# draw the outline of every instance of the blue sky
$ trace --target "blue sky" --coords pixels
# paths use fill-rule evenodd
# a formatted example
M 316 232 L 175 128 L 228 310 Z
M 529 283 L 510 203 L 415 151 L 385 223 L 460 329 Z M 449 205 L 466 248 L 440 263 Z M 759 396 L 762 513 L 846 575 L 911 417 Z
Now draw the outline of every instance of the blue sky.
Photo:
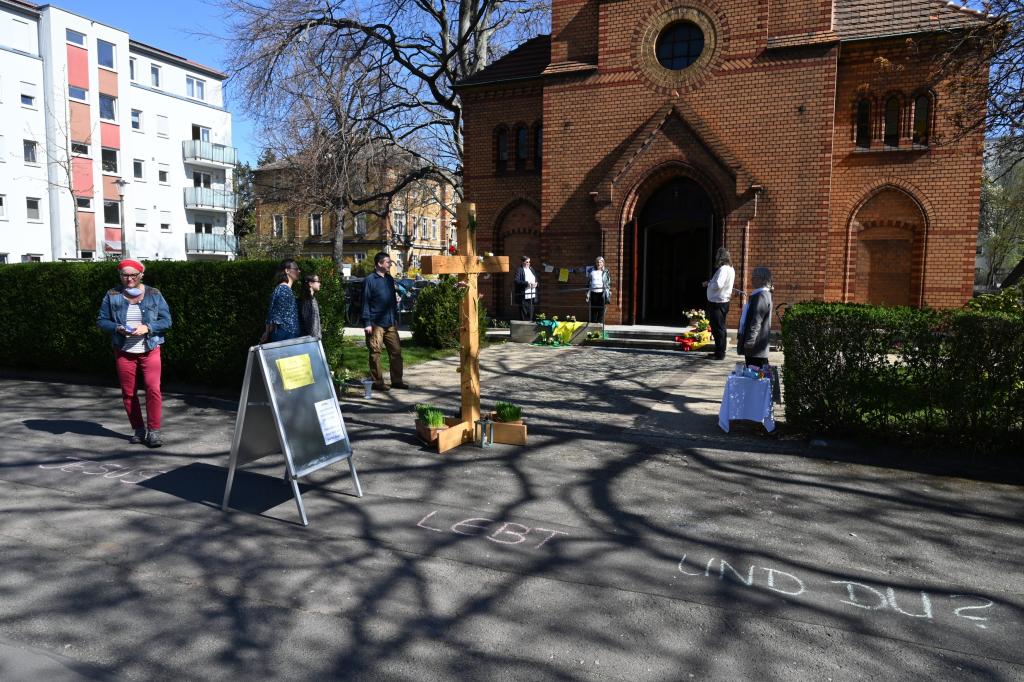
M 226 46 L 223 41 L 196 35 L 201 32 L 225 37 L 224 20 L 220 7 L 202 0 L 58 0 L 49 4 L 127 32 L 132 38 L 219 70 L 225 70 Z M 232 100 L 229 85 L 227 107 L 233 113 L 233 142 L 239 151 L 241 160 L 254 164 L 260 152 L 255 136 L 252 123 Z M 36 0 L 37 4 L 45 4 L 40 0 Z

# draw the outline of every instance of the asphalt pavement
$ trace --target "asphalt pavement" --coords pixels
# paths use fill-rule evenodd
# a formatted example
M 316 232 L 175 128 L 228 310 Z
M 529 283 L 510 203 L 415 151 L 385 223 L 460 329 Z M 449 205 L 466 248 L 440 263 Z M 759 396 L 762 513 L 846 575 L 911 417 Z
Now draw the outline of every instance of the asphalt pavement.
M 413 426 L 413 405 L 427 400 L 454 414 L 460 378 L 453 358 L 407 369 L 412 390 L 341 399 L 365 496 L 357 499 L 345 464 L 319 471 L 301 486 L 311 525 L 301 526 L 277 455 L 249 464 L 235 481 L 232 511 L 220 511 L 237 401 L 190 394 L 166 394 L 163 449 L 132 446 L 116 386 L 1 379 L 0 387 L 0 680 L 326 679 L 391 680 L 709 680 L 1024 679 L 1021 488 L 990 471 L 957 476 L 932 471 L 920 461 L 863 449 L 814 447 L 784 425 L 770 435 L 758 424 L 737 424 L 728 435 L 717 427 L 717 410 L 731 362 L 715 362 L 696 354 L 503 344 L 482 351 L 483 407 L 508 398 L 522 405 L 529 429 L 529 445 L 464 446 L 440 456 L 417 443 Z

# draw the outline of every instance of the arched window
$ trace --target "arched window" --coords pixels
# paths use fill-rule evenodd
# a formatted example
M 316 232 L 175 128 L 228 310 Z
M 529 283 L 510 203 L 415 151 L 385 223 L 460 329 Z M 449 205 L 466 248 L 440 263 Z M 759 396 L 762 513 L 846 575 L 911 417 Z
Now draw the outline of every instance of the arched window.
M 526 126 L 520 126 L 516 129 L 515 146 L 515 165 L 516 169 L 521 171 L 525 169 L 527 159 L 529 154 L 528 139 L 528 132 Z
M 543 147 L 542 142 L 542 126 L 538 123 L 534 128 L 534 136 L 533 157 L 534 169 L 539 172 L 542 167 L 542 151 Z
M 926 146 L 929 144 L 931 115 L 931 100 L 929 96 L 925 94 L 921 94 L 915 98 L 914 107 L 913 136 L 913 144 Z
M 861 99 L 857 105 L 856 122 L 856 147 L 866 149 L 870 147 L 871 137 L 871 107 L 868 99 Z
M 507 171 L 509 156 L 509 148 L 508 131 L 504 128 L 500 128 L 496 134 L 496 165 L 498 173 Z
M 897 96 L 892 96 L 887 99 L 885 106 L 885 118 L 884 141 L 885 146 L 890 147 L 898 147 L 900 136 L 900 102 Z

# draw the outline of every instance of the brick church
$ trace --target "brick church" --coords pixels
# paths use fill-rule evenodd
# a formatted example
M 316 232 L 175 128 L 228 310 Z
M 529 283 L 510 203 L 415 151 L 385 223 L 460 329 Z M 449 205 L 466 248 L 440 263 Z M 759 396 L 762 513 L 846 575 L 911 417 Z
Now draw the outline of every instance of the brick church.
M 513 257 L 526 254 L 554 270 L 541 273 L 540 312 L 584 315 L 582 268 L 603 254 L 611 271 L 614 293 L 606 315 L 612 324 L 679 324 L 681 309 L 701 306 L 715 248 L 724 244 L 732 253 L 739 289 L 749 290 L 752 267 L 767 264 L 774 272 L 777 303 L 812 299 L 940 307 L 961 305 L 972 293 L 983 149 L 981 132 L 954 142 L 947 83 L 929 83 L 929 68 L 940 36 L 986 20 L 982 14 L 939 0 L 552 0 L 552 34 L 534 37 L 459 85 L 465 116 L 465 195 L 477 205 L 477 246 Z M 513 316 L 511 274 L 493 278 L 487 307 L 497 315 Z M 576 269 L 564 283 L 557 280 L 562 267 Z M 740 307 L 734 304 L 729 322 L 737 322 Z

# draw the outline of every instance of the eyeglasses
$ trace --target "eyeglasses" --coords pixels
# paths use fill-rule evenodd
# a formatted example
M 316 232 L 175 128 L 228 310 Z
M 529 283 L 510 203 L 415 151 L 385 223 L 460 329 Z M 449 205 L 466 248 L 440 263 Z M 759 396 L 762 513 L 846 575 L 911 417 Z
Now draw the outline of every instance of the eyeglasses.
M 120 273 L 120 277 L 125 278 L 137 278 L 141 276 L 141 273 Z

